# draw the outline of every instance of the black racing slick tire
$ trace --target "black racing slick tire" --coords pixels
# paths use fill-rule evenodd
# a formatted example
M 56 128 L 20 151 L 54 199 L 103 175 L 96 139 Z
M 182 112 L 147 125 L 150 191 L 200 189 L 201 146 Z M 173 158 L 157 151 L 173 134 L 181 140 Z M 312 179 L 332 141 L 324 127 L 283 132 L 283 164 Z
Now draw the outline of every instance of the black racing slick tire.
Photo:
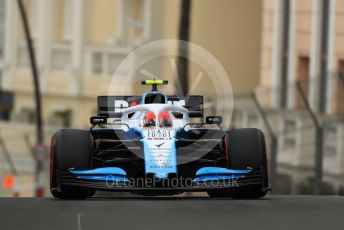
M 217 190 L 209 191 L 208 194 L 212 197 L 231 197 L 237 199 L 255 199 L 263 197 L 266 195 L 268 187 L 268 179 L 267 158 L 265 140 L 263 133 L 259 129 L 249 128 L 245 128 L 243 129 L 238 129 L 227 132 L 225 138 L 227 138 L 228 144 L 228 168 L 233 169 L 247 169 L 262 170 L 262 174 L 259 179 L 258 183 L 251 185 L 247 185 L 231 189 L 232 190 Z
M 60 199 L 85 199 L 94 195 L 95 194 L 95 190 L 87 188 L 82 188 L 80 187 L 63 185 L 59 172 L 69 170 L 67 169 L 73 168 L 77 170 L 85 170 L 91 168 L 91 164 L 93 143 L 93 139 L 89 131 L 85 130 L 69 129 L 64 129 L 56 132 L 51 141 L 50 162 L 50 191 L 53 196 Z

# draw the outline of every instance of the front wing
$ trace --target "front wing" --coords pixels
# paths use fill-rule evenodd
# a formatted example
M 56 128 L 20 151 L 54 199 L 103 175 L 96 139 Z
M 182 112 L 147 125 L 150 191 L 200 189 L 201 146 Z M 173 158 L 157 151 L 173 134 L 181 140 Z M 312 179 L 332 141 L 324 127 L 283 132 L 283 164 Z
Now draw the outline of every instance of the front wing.
M 64 171 L 58 171 L 56 175 L 60 177 L 60 184 L 58 187 L 65 185 L 91 188 L 99 190 L 116 191 L 170 191 L 170 190 L 183 192 L 184 191 L 207 191 L 213 189 L 233 189 L 255 185 L 261 185 L 262 178 L 264 178 L 264 169 L 250 170 L 236 170 L 226 169 L 228 172 L 223 172 L 223 168 L 215 168 L 215 173 L 211 173 L 211 171 L 203 170 L 205 174 L 199 174 L 194 178 L 179 178 L 175 175 L 171 175 L 165 179 L 155 178 L 154 175 L 148 175 L 144 178 L 126 178 L 123 173 L 94 173 L 94 170 L 90 170 L 76 171 L 72 170 Z

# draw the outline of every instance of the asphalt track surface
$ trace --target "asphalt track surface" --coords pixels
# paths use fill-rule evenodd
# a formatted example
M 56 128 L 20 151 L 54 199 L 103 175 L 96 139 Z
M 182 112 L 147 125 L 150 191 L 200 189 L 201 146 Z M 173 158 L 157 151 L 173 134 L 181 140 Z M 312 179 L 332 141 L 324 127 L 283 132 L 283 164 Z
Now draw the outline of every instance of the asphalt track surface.
M 238 229 L 242 230 L 265 229 L 293 229 L 297 230 L 308 229 L 314 230 L 319 229 L 323 230 L 344 229 L 344 197 L 334 196 L 268 196 L 267 198 L 258 200 L 247 200 L 213 199 L 202 197 L 151 197 L 125 198 L 121 197 L 113 198 L 97 198 L 81 201 L 63 201 L 50 198 L 37 199 L 33 198 L 0 198 L 0 229 L 5 230 L 14 229 L 18 230 L 63 229 L 85 230 L 90 229 L 147 229 L 151 230 L 156 229 L 198 229 Z

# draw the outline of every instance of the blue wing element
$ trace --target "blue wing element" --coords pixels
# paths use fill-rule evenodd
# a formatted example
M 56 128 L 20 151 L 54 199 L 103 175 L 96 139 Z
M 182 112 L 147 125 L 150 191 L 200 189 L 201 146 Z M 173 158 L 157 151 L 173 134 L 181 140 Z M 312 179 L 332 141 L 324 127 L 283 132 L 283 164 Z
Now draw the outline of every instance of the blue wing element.
M 251 172 L 253 170 L 237 170 L 224 168 L 218 167 L 206 167 L 199 169 L 196 173 L 196 178 L 192 181 L 195 182 L 206 182 L 210 181 L 227 180 L 231 180 L 235 179 L 244 178 L 247 174 Z
M 201 176 L 194 179 L 193 182 L 204 182 L 213 181 L 226 180 L 230 180 L 242 178 L 246 177 L 243 175 L 212 175 L 208 175 L 206 176 Z
M 104 168 L 100 168 L 89 170 L 70 170 L 71 173 L 78 175 L 115 175 L 126 176 L 126 172 L 122 169 L 117 167 L 106 167 Z
M 78 179 L 93 180 L 102 181 L 106 181 L 110 184 L 118 182 L 131 182 L 128 179 L 122 176 L 118 176 L 108 175 L 104 176 L 104 175 L 97 176 L 79 175 L 77 177 Z
M 253 170 L 239 170 L 229 169 L 218 167 L 206 167 L 199 169 L 196 173 L 197 176 L 203 175 L 214 174 L 246 174 L 251 172 Z

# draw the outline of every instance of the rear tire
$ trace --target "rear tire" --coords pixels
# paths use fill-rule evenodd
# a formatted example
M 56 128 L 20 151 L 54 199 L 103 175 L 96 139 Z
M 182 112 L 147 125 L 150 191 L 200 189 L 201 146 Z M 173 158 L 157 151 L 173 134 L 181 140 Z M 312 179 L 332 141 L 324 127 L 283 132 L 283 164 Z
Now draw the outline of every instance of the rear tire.
M 50 191 L 53 196 L 60 199 L 85 199 L 94 195 L 96 191 L 93 189 L 62 185 L 62 181 L 58 175 L 58 171 L 65 171 L 71 168 L 79 170 L 91 169 L 92 150 L 93 144 L 93 139 L 89 131 L 72 129 L 63 129 L 56 132 L 51 141 L 51 156 L 50 174 Z
M 267 194 L 268 182 L 267 160 L 266 153 L 265 139 L 263 133 L 259 129 L 249 128 L 243 129 L 238 129 L 227 132 L 225 137 L 229 141 L 228 146 L 229 153 L 228 168 L 233 169 L 246 169 L 249 167 L 255 169 L 263 169 L 263 174 L 260 180 L 259 184 L 255 185 L 243 186 L 245 187 L 234 188 L 230 190 L 214 190 L 208 192 L 209 196 L 214 197 L 232 197 L 236 199 L 255 199 L 263 197 Z

